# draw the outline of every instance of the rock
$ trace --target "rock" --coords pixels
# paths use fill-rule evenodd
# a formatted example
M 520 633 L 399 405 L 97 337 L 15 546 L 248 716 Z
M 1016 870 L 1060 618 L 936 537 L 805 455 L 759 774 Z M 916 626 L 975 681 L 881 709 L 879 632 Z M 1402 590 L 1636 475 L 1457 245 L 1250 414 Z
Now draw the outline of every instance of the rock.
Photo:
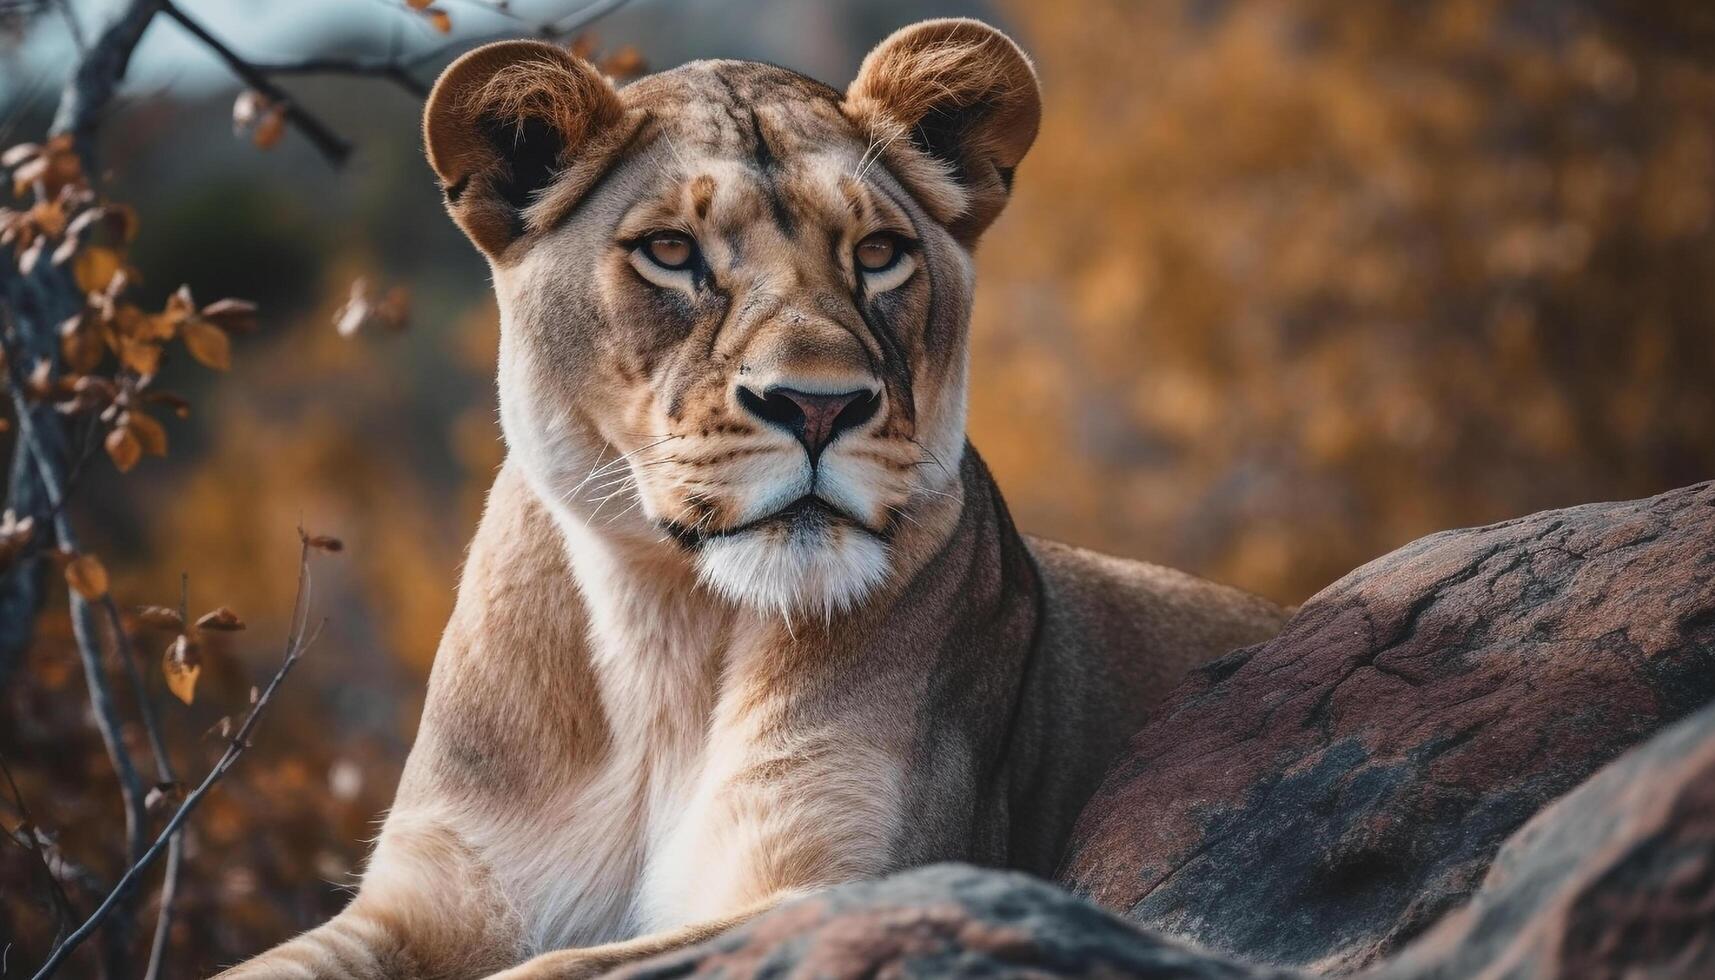
M 1072 890 L 1147 927 L 1165 929 L 1217 950 L 1263 962 L 1339 971 L 1374 962 L 1414 937 L 1476 890 L 1501 843 L 1536 812 L 1624 751 L 1715 696 L 1715 484 L 1702 484 L 1645 500 L 1556 510 L 1494 526 L 1434 534 L 1364 566 L 1309 600 L 1275 640 L 1230 655 L 1192 675 L 1135 738 L 1081 818 L 1059 877 Z
M 1573 979 L 1598 977 L 1715 978 L 1715 706 L 1666 730 L 1537 815 L 1501 849 L 1475 898 L 1365 980 L 1460 980 L 1481 975 Z
M 1194 949 L 1178 940 L 1150 935 L 1042 881 L 1019 873 L 986 871 L 963 865 L 937 865 L 877 881 L 845 886 L 792 903 L 704 943 L 617 970 L 607 976 L 632 980 L 716 976 L 723 980 L 864 977 L 934 978 L 1031 976 L 1041 978 L 1126 977 L 1149 980 L 1290 980 L 1297 974 L 1248 966 Z

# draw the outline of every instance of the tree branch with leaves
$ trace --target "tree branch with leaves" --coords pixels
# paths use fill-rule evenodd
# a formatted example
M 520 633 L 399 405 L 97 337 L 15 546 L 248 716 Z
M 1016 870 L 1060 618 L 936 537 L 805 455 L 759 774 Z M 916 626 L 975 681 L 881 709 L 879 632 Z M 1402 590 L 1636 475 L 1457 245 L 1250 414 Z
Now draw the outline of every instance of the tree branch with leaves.
M 151 980 L 162 972 L 183 853 L 185 823 L 213 786 L 236 764 L 274 693 L 315 635 L 306 629 L 311 552 L 338 550 L 337 540 L 302 535 L 299 589 L 283 661 L 200 784 L 185 796 L 107 567 L 81 540 L 73 519 L 84 475 L 103 457 L 122 474 L 169 451 L 169 420 L 188 416 L 189 401 L 157 384 L 163 363 L 181 355 L 219 372 L 232 366 L 234 340 L 257 329 L 257 308 L 238 298 L 201 304 L 182 286 L 156 310 L 131 299 L 138 277 L 128 258 L 143 222 L 135 209 L 105 196 L 97 160 L 102 127 L 112 116 L 134 54 L 149 28 L 164 21 L 196 40 L 243 84 L 233 119 L 263 149 L 295 131 L 336 167 L 348 160 L 354 146 L 282 86 L 285 79 L 316 75 L 382 82 L 422 98 L 438 65 L 490 37 L 451 38 L 455 15 L 430 0 L 396 0 L 400 16 L 418 20 L 449 39 L 420 50 L 370 58 L 309 54 L 294 60 L 255 60 L 208 28 L 189 5 L 175 0 L 126 0 L 89 39 L 69 7 L 51 2 L 15 11 L 20 17 L 60 15 L 77 51 L 46 137 L 0 152 L 12 200 L 0 208 L 0 378 L 12 418 L 0 417 L 0 427 L 13 429 L 5 509 L 0 515 L 0 688 L 18 682 L 17 668 L 60 581 L 64 581 L 71 632 L 93 723 L 118 784 L 125 870 L 111 886 L 80 870 L 83 888 L 103 894 L 94 911 L 73 928 L 77 903 L 61 885 L 69 869 L 10 777 L 18 758 L 6 760 L 10 840 L 31 851 L 57 930 L 37 977 L 51 976 L 89 937 L 101 936 L 100 968 L 108 978 L 133 975 L 138 885 L 163 856 L 167 860 L 144 975 Z M 195 696 L 204 635 L 243 628 L 239 616 L 223 606 L 191 622 L 182 589 L 179 605 L 139 607 L 131 624 L 174 631 L 159 663 L 166 689 L 188 704 Z M 567 40 L 626 0 L 583 2 L 556 19 L 529 24 L 507 12 L 504 1 L 465 0 L 514 18 L 517 34 Z M 372 322 L 397 328 L 407 316 L 408 298 L 395 289 L 376 298 L 361 280 L 338 318 L 343 335 Z M 625 51 L 609 63 L 616 74 L 636 69 L 636 52 Z M 141 745 L 128 744 L 124 731 L 133 717 L 145 736 Z M 175 800 L 178 804 L 158 830 L 150 826 Z M 117 662 L 124 692 L 110 670 Z

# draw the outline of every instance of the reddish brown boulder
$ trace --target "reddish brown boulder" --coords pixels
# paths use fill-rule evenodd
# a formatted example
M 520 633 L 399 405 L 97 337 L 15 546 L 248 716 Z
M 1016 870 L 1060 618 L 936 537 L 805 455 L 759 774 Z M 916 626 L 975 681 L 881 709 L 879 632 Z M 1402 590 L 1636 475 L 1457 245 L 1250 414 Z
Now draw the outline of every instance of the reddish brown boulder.
M 641 980 L 694 977 L 828 980 L 876 976 L 933 980 L 958 977 L 1129 978 L 1136 980 L 1293 980 L 1296 974 L 1241 963 L 1193 949 L 1180 941 L 1144 932 L 1044 882 L 1022 874 L 981 870 L 963 865 L 938 865 L 877 881 L 846 886 L 800 900 L 702 944 L 615 971 L 608 977 Z
M 1274 964 L 1350 970 L 1392 952 L 1473 893 L 1503 840 L 1543 807 L 1624 751 L 1715 696 L 1715 484 L 1702 484 L 1646 500 L 1570 508 L 1487 527 L 1432 535 L 1358 569 L 1308 602 L 1276 639 L 1218 660 L 1188 679 L 1138 735 L 1083 815 L 1060 875 L 1067 887 L 1143 925 L 1169 930 L 1212 948 Z
M 1636 749 L 1536 816 L 1501 849 L 1475 898 L 1364 980 L 1459 980 L 1480 976 L 1513 976 L 1565 980 L 1608 977 L 1715 978 L 1715 709 L 1703 710 Z

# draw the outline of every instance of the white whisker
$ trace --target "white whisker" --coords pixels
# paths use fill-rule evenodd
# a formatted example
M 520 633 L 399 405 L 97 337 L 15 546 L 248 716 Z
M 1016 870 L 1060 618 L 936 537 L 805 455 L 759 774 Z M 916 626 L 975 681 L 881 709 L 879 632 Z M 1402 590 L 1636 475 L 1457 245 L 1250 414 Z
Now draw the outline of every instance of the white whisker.
M 678 438 L 678 435 L 668 435 L 622 455 L 606 464 L 598 464 L 582 481 L 568 492 L 567 498 L 575 498 L 584 487 L 592 481 L 611 474 L 622 464 L 639 454 Z

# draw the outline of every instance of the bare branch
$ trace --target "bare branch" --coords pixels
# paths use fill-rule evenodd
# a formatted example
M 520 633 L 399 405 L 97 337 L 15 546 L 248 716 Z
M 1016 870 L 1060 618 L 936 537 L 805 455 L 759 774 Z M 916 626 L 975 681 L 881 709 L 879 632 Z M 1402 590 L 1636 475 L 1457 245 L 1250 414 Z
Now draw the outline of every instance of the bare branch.
M 127 69 L 130 57 L 146 29 L 165 4 L 165 0 L 130 0 L 80 58 L 75 72 L 64 88 L 51 130 L 55 134 L 70 134 L 88 173 L 95 174 L 93 145 L 95 129 L 102 112 L 112 100 Z
M 68 33 L 72 40 L 74 45 L 80 56 L 86 51 L 88 46 L 81 23 L 71 5 L 70 0 L 57 0 L 56 6 L 66 24 Z
M 296 127 L 329 162 L 337 166 L 343 164 L 351 153 L 351 144 L 331 131 L 324 123 L 301 107 L 254 65 L 234 53 L 227 45 L 169 0 L 154 0 L 161 5 L 159 9 L 205 45 L 218 57 L 248 86 L 282 108 L 286 121 Z
M 311 585 L 309 565 L 311 549 L 310 538 L 300 528 L 301 548 L 297 595 L 282 662 L 231 739 L 222 755 L 200 783 L 183 801 L 152 844 L 126 871 L 94 912 L 58 946 L 34 975 L 33 980 L 48 980 L 73 951 L 93 933 L 133 887 L 138 879 L 169 845 L 210 789 L 227 773 L 250 746 L 250 738 L 281 683 L 319 634 L 320 625 L 313 631 L 306 629 Z
M 251 66 L 264 76 L 323 75 L 339 75 L 376 78 L 389 81 L 419 99 L 426 99 L 431 88 L 428 84 L 413 76 L 405 65 L 396 61 L 377 61 L 351 58 L 329 57 L 310 57 L 298 61 L 286 62 L 251 62 Z
M 62 89 L 51 131 L 55 135 L 69 135 L 86 174 L 97 174 L 94 139 L 99 122 L 111 104 L 137 44 L 161 6 L 159 0 L 125 0 L 95 40 L 84 51 Z M 83 304 L 83 295 L 64 269 L 42 262 L 31 275 L 23 275 L 9 264 L 0 265 L 0 309 L 9 332 L 31 358 L 56 356 L 58 341 L 54 327 Z M 31 418 L 45 430 L 36 434 L 35 442 L 47 452 L 21 452 L 22 442 L 15 443 L 7 503 L 19 513 L 32 515 L 42 522 L 59 522 L 60 506 L 43 503 L 50 499 L 40 474 L 51 470 L 63 502 L 66 485 L 64 463 L 57 451 L 63 444 L 59 422 L 51 410 L 32 411 Z M 21 563 L 0 581 L 0 681 L 4 679 L 11 661 L 28 644 L 36 615 L 46 594 L 38 561 Z
M 440 45 L 406 59 L 390 58 L 384 60 L 325 56 L 278 62 L 247 61 L 254 70 L 264 76 L 333 75 L 377 78 L 391 82 L 419 99 L 427 99 L 431 86 L 413 74 L 413 70 L 432 63 L 444 56 L 488 41 L 513 37 L 515 33 L 503 33 L 485 37 L 460 39 Z M 625 5 L 630 0 L 598 0 L 581 6 L 570 13 L 534 26 L 525 25 L 519 29 L 536 37 L 553 40 L 566 37 Z M 522 22 L 521 18 L 503 7 L 477 2 L 483 9 Z
M 69 590 L 73 631 L 97 727 L 119 782 L 125 816 L 128 859 L 134 862 L 141 857 L 147 825 L 146 795 L 140 775 L 123 740 L 120 718 L 102 662 L 98 619 L 93 605 L 75 590 Z M 64 509 L 64 490 L 59 473 L 40 440 L 35 421 L 18 383 L 8 385 L 17 418 L 19 448 L 36 459 L 37 473 L 52 505 L 55 535 L 61 549 L 79 551 L 76 536 Z M 116 936 L 128 935 L 131 923 L 128 913 L 116 921 Z

